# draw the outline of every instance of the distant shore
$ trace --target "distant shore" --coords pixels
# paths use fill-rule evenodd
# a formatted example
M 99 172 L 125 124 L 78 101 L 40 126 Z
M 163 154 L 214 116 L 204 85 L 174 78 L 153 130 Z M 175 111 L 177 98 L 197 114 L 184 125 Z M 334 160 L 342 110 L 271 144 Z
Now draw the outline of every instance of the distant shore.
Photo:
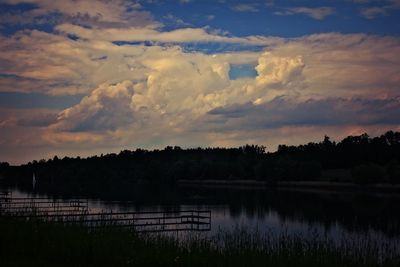
M 386 184 L 377 184 L 361 185 L 353 183 L 347 182 L 316 181 L 280 181 L 273 185 L 265 181 L 249 180 L 219 180 L 215 179 L 199 180 L 190 180 L 184 179 L 177 181 L 178 185 L 192 185 L 210 187 L 258 187 L 256 188 L 264 187 L 275 188 L 273 187 L 282 188 L 288 188 L 311 189 L 338 190 L 362 190 L 375 191 L 400 192 L 400 185 Z

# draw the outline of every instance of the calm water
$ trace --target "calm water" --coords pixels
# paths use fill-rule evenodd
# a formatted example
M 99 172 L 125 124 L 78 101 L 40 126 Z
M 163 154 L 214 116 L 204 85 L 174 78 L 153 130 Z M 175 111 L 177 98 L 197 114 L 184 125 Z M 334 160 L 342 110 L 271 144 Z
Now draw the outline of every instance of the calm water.
M 388 242 L 398 244 L 400 249 L 400 195 L 390 194 L 366 194 L 350 192 L 338 192 L 316 191 L 311 192 L 282 190 L 248 189 L 182 187 L 171 190 L 155 190 L 143 189 L 124 192 L 123 200 L 113 195 L 107 195 L 106 200 L 89 198 L 89 207 L 91 212 L 104 211 L 160 211 L 197 208 L 208 209 L 212 210 L 212 223 L 210 236 L 222 230 L 233 231 L 239 227 L 245 228 L 249 231 L 257 231 L 264 234 L 277 235 L 283 233 L 291 235 L 301 235 L 307 237 L 315 235 L 331 238 L 339 242 L 345 238 L 355 239 L 368 237 L 379 242 Z M 13 197 L 47 197 L 43 194 L 24 192 L 13 188 Z

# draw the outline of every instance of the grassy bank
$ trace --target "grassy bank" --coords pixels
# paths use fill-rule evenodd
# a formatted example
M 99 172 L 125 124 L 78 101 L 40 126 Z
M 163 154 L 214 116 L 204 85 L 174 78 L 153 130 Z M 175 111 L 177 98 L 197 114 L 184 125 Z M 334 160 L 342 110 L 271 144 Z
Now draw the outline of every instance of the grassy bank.
M 359 240 L 349 240 L 338 245 L 320 238 L 306 239 L 299 237 L 290 237 L 283 235 L 275 238 L 239 231 L 232 233 L 221 233 L 211 238 L 196 236 L 178 240 L 176 238 L 157 235 L 139 235 L 129 230 L 105 227 L 93 230 L 80 226 L 67 226 L 0 218 L 0 266 L 309 266 L 399 266 L 400 260 L 388 245 L 374 243 L 366 238 L 360 245 Z M 379 251 L 384 251 L 389 256 L 381 263 L 379 259 Z

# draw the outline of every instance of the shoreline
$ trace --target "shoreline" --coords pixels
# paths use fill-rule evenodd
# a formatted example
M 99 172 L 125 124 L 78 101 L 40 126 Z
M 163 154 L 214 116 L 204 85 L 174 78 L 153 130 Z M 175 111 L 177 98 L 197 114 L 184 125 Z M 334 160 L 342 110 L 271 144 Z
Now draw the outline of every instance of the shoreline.
M 188 186 L 217 187 L 242 187 L 255 188 L 253 187 L 262 188 L 276 188 L 303 189 L 320 189 L 329 191 L 330 190 L 341 190 L 348 191 L 346 190 L 359 191 L 375 191 L 392 192 L 396 192 L 400 193 L 400 184 L 377 184 L 361 185 L 353 183 L 347 182 L 314 181 L 285 181 L 277 182 L 274 186 L 265 181 L 249 180 L 218 180 L 214 179 L 200 180 L 190 180 L 184 179 L 176 181 L 178 185 Z

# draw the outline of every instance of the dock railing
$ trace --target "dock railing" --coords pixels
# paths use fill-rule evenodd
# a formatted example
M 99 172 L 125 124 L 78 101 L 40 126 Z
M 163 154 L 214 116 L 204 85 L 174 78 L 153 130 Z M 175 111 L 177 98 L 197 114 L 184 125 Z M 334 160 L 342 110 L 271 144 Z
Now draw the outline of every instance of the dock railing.
M 138 232 L 157 232 L 180 231 L 211 231 L 211 211 L 198 209 L 159 211 L 155 211 L 111 212 L 90 212 L 87 200 L 78 199 L 68 200 L 55 200 L 43 198 L 11 198 L 6 201 L 0 200 L 0 216 L 5 216 L 17 218 L 24 218 L 28 220 L 38 220 L 51 223 L 74 224 L 79 224 L 94 228 L 107 226 L 108 227 L 123 227 L 130 228 Z

